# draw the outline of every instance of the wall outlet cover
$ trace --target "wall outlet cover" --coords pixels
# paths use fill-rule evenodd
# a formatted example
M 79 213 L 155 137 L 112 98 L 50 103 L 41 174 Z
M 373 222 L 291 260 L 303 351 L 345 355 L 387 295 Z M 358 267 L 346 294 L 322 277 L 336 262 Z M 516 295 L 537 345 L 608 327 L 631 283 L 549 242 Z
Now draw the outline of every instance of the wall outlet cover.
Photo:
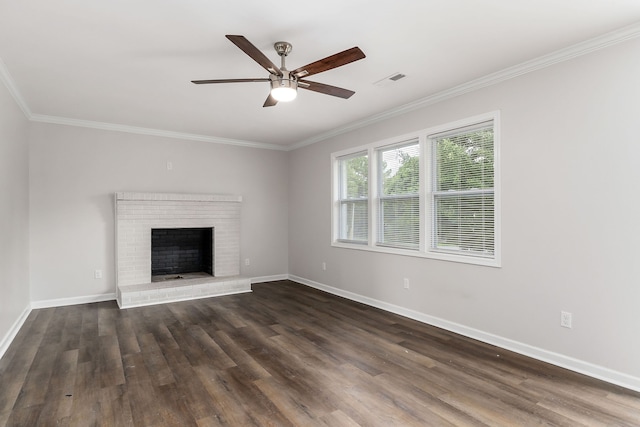
M 560 322 L 561 326 L 567 328 L 572 328 L 572 313 L 564 311 L 561 311 L 561 315 Z

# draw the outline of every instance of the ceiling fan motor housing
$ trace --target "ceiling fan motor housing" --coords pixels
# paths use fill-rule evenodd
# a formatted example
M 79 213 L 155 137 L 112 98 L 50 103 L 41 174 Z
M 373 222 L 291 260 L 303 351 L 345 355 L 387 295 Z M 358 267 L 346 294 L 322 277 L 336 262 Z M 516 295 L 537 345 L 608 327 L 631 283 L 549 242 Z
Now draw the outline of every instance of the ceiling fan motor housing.
M 278 101 L 286 102 L 292 100 L 296 97 L 298 83 L 295 76 L 290 75 L 290 72 L 286 70 L 282 70 L 283 76 L 270 75 L 271 93 Z

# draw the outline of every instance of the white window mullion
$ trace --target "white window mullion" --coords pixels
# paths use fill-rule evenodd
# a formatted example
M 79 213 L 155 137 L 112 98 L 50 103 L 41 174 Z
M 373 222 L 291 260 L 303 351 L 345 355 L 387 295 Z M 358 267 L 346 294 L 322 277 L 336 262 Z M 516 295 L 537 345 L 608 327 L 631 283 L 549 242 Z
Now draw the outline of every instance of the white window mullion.
M 428 166 L 431 156 L 429 153 L 429 148 L 426 136 L 422 134 L 419 138 L 420 155 L 421 157 L 419 175 L 424 178 L 419 180 L 419 200 L 420 222 L 420 243 L 419 248 L 420 252 L 425 252 L 430 245 L 428 238 L 431 234 L 431 227 L 430 223 L 431 219 L 431 214 L 428 208 L 430 204 L 428 200 L 429 194 L 428 188 L 429 190 L 431 183 L 431 178 L 428 172 Z
M 377 162 L 378 164 L 377 152 L 373 148 L 369 148 L 368 153 L 370 161 L 369 164 L 369 211 L 370 212 L 369 219 L 369 238 L 368 242 L 370 247 L 375 247 L 377 239 L 378 219 L 378 202 L 379 198 L 378 181 L 378 171 Z

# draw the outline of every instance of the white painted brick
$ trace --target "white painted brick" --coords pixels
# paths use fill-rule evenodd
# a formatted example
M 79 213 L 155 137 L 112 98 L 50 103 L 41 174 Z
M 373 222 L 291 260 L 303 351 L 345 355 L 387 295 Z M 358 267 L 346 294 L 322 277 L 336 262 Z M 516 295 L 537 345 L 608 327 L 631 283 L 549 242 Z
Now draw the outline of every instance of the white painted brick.
M 129 285 L 150 284 L 151 228 L 214 227 L 214 270 L 216 277 L 238 276 L 240 267 L 240 196 L 226 195 L 205 195 L 153 193 L 119 192 L 116 196 L 117 272 L 118 286 Z M 224 281 L 195 287 L 185 286 L 169 290 L 146 290 L 144 294 L 133 294 L 129 292 L 118 294 L 121 298 L 121 304 L 132 305 L 136 302 L 190 297 L 211 292 L 218 293 L 227 286 Z M 239 287 L 245 290 L 249 283 Z
M 188 285 L 186 286 L 181 286 L 177 288 L 176 289 L 175 297 L 184 297 L 191 296 L 193 295 L 193 291 L 192 286 Z
M 197 285 L 193 285 L 192 287 L 193 293 L 192 291 L 193 296 L 201 296 L 206 294 L 208 290 L 208 285 L 206 284 L 199 284 Z

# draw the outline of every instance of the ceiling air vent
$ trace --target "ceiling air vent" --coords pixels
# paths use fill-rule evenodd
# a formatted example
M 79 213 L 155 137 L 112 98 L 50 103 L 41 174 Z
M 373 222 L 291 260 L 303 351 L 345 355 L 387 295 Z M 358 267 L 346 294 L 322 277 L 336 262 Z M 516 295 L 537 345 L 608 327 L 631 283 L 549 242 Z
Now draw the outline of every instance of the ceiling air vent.
M 380 80 L 373 83 L 374 85 L 379 86 L 386 86 L 398 81 L 399 80 L 405 77 L 406 77 L 406 75 L 398 72 L 390 75 Z

